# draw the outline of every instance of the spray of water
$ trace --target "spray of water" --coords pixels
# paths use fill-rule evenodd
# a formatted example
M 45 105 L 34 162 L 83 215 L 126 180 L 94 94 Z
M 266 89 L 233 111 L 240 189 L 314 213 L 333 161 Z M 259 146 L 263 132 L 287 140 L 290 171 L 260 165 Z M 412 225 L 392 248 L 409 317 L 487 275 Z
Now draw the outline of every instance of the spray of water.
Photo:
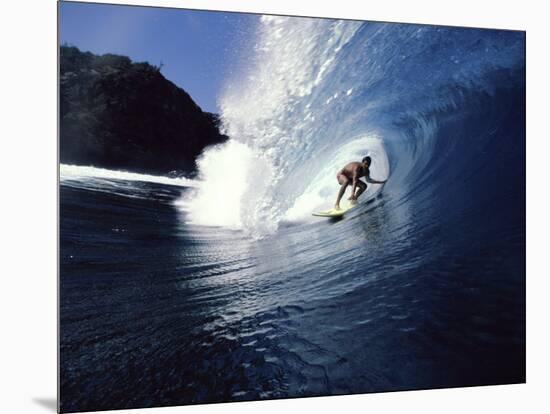
M 259 21 L 252 52 L 238 76 L 229 80 L 220 101 L 224 132 L 231 137 L 228 143 L 206 151 L 199 161 L 199 189 L 186 194 L 179 205 L 188 211 L 191 222 L 198 224 L 240 228 L 257 237 L 275 232 L 281 220 L 299 220 L 309 216 L 313 208 L 332 203 L 338 187 L 335 177 L 337 171 L 348 162 L 372 153 L 381 179 L 386 177 L 388 164 L 381 142 L 370 134 L 351 135 L 351 129 L 345 123 L 333 123 L 335 112 L 342 111 L 354 97 L 354 86 L 345 80 L 340 62 L 348 44 L 362 25 L 358 22 L 263 16 Z

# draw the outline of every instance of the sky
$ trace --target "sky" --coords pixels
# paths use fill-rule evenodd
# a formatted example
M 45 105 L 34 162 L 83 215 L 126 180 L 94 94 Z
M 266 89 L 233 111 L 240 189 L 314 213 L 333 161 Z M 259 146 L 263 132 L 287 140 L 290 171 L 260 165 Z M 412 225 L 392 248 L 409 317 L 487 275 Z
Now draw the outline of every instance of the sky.
M 205 111 L 218 113 L 217 99 L 224 85 L 224 80 L 236 66 L 240 45 L 244 44 L 243 39 L 259 17 L 255 15 L 162 8 L 66 2 L 60 4 L 60 41 L 77 47 L 83 51 L 89 51 L 95 54 L 111 53 L 125 55 L 137 62 L 145 61 L 157 66 L 163 63 L 162 74 L 168 79 L 188 92 L 196 103 Z

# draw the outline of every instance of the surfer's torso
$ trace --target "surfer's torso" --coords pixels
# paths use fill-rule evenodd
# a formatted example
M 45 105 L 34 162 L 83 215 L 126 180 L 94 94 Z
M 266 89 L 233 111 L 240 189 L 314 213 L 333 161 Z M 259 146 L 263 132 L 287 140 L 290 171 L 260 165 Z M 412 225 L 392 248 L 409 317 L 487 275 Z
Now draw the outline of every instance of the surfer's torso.
M 357 177 L 367 176 L 369 169 L 359 162 L 349 162 L 343 169 L 338 172 L 338 175 L 343 175 L 349 179 L 349 180 L 353 180 L 354 175 L 357 174 Z

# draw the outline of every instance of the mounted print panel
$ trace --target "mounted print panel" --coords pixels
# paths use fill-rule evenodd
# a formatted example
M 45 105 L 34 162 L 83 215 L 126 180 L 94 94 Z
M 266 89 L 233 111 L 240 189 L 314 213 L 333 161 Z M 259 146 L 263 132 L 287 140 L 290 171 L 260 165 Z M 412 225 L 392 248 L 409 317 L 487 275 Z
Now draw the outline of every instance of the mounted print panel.
M 59 4 L 59 201 L 60 205 L 59 344 L 60 411 L 72 412 L 516 383 L 525 383 L 525 32 L 503 30 L 70 2 Z

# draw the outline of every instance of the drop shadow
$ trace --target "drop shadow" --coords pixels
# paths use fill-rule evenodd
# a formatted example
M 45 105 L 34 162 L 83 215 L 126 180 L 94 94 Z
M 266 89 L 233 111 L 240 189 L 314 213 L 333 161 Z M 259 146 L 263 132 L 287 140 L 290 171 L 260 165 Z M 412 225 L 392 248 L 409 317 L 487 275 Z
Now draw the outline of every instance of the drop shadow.
M 53 412 L 57 412 L 57 399 L 55 398 L 33 398 L 33 402 L 38 405 L 43 407 Z

